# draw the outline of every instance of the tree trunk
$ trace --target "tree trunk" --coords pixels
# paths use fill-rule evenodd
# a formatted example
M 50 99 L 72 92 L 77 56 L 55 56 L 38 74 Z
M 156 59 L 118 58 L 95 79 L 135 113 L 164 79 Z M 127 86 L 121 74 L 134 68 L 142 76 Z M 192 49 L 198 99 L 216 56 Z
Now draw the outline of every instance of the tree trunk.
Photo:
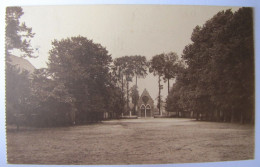
M 235 122 L 235 114 L 233 109 L 231 112 L 231 118 L 230 122 L 233 123 Z
M 122 95 L 123 97 L 124 89 L 123 76 L 122 77 L 122 82 L 121 80 L 122 84 L 121 87 L 122 91 Z
M 227 113 L 226 112 L 228 111 L 224 111 L 223 114 L 223 122 L 227 122 Z
M 220 120 L 220 110 L 217 110 L 217 112 L 216 121 L 219 122 Z
M 168 78 L 168 94 L 169 96 L 170 86 L 170 80 Z
M 136 115 L 137 113 L 137 104 L 135 102 L 134 107 L 134 111 Z M 136 76 L 136 90 L 137 88 L 137 80 L 138 78 L 136 74 Z
M 133 115 L 136 115 L 136 106 L 137 106 L 135 102 L 134 107 L 134 111 Z
M 136 87 L 137 85 L 137 74 L 136 76 Z
M 207 111 L 206 110 L 205 117 L 205 121 L 209 121 L 209 115 Z
M 123 80 L 124 78 L 122 74 L 122 86 L 121 84 L 122 88 L 121 86 L 122 92 L 122 101 L 124 101 L 124 84 Z M 124 112 L 124 107 L 123 106 L 122 117 Z M 123 105 L 124 105 L 124 104 L 123 103 Z
M 221 110 L 219 111 L 220 115 L 220 122 L 223 122 L 224 120 L 224 112 Z
M 241 110 L 240 115 L 240 124 L 243 124 L 244 122 L 243 112 Z
M 211 121 L 215 121 L 215 113 L 213 112 L 212 111 L 210 119 Z
M 129 112 L 129 116 L 131 116 L 131 111 L 129 109 L 129 81 L 127 81 L 127 112 Z
M 158 104 L 159 102 L 158 106 L 159 110 L 159 115 L 161 115 L 161 95 L 160 97 L 161 91 L 161 87 L 160 83 L 161 79 L 160 78 L 160 74 L 159 77 L 159 81 L 158 79 L 159 87 L 159 99 Z

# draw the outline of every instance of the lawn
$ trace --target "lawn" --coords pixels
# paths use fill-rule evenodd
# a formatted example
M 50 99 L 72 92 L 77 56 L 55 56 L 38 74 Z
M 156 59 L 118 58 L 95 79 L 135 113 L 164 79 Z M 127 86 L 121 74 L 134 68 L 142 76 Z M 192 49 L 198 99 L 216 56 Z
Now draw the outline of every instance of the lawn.
M 225 123 L 205 122 L 201 122 L 188 119 L 170 119 L 162 118 L 154 119 L 136 119 L 114 120 L 106 121 L 96 124 L 57 128 L 44 128 L 40 129 L 32 128 L 23 128 L 18 132 L 14 130 L 7 130 L 7 147 L 8 163 L 17 164 L 154 164 L 204 162 L 221 161 L 246 160 L 254 158 L 254 127 L 251 125 L 245 125 Z

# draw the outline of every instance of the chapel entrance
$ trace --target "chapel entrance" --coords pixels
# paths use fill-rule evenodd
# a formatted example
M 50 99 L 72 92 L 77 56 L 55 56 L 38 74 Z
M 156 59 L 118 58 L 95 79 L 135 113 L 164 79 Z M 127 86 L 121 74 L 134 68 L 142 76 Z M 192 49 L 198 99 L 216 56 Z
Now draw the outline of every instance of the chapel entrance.
M 145 117 L 145 106 L 143 104 L 141 107 L 141 117 Z
M 141 107 L 141 117 L 151 117 L 152 116 L 151 113 L 151 108 L 149 104 L 148 103 L 145 107 L 144 103 Z
M 153 117 L 154 113 L 154 102 L 153 100 L 146 89 L 145 88 L 139 99 L 137 105 L 137 116 L 143 118 L 149 118 Z
M 146 108 L 146 117 L 151 117 L 151 109 L 150 105 L 147 105 Z

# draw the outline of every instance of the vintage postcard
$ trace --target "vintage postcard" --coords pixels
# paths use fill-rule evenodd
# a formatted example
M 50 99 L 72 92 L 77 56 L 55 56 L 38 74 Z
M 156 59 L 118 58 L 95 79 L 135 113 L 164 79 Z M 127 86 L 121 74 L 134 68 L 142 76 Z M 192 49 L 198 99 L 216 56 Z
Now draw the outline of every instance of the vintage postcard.
M 7 164 L 73 165 L 125 165 L 194 163 L 255 160 L 255 76 L 254 13 L 253 7 L 166 5 L 86 5 L 28 6 L 6 6 L 5 11 L 5 100 Z

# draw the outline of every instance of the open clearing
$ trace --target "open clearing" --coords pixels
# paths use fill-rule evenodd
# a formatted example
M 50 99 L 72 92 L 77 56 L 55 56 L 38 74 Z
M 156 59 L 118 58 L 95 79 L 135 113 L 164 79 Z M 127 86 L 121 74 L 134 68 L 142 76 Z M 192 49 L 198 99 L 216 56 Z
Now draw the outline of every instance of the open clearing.
M 8 163 L 21 164 L 151 164 L 180 163 L 203 162 L 221 161 L 242 160 L 254 159 L 254 127 L 251 125 L 245 125 L 225 123 L 204 122 L 200 122 L 188 119 L 154 119 L 150 119 L 112 120 L 90 125 L 85 125 L 69 127 L 55 128 L 31 129 L 22 129 L 19 132 L 7 130 L 7 147 Z

